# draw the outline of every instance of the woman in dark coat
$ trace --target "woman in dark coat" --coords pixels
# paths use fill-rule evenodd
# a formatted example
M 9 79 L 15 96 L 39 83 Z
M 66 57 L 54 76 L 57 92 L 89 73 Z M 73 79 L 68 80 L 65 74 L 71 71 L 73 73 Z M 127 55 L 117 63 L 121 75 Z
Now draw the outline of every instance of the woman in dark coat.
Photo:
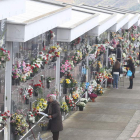
M 58 140 L 59 138 L 59 131 L 62 131 L 63 130 L 62 119 L 61 113 L 60 110 L 60 106 L 58 102 L 56 100 L 56 96 L 54 95 L 50 95 L 49 98 L 49 105 L 45 111 L 43 112 L 45 113 L 49 115 L 50 116 L 48 116 L 50 120 L 49 123 L 50 129 L 53 134 L 53 140 Z
M 130 87 L 129 85 L 128 89 L 132 89 L 133 87 L 133 78 L 135 78 L 134 73 L 135 75 L 135 68 L 134 64 L 132 60 L 132 59 L 131 57 L 128 61 L 128 64 L 123 66 L 128 67 L 129 67 L 130 71 L 131 69 L 132 75 L 132 77 L 131 75 L 129 79 L 130 81 Z

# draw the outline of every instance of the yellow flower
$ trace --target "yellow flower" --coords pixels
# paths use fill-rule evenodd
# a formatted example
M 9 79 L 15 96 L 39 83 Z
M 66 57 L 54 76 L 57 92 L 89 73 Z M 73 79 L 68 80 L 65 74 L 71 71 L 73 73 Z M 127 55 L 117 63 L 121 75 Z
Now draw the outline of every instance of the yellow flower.
M 39 110 L 39 106 L 37 106 L 36 109 Z
M 43 97 L 42 99 L 41 97 L 40 101 L 44 101 Z
M 64 82 L 64 79 L 63 79 L 59 82 L 62 83 Z

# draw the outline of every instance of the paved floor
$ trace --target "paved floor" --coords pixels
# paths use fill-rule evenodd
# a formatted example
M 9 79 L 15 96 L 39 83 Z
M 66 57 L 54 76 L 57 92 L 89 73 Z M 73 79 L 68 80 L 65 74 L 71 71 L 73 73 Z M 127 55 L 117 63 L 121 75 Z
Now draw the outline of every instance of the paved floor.
M 60 139 L 58 140 L 140 140 L 140 74 L 138 71 L 134 80 L 134 87 L 132 90 L 127 88 L 129 84 L 129 80 L 125 78 L 125 83 L 124 87 L 120 87 L 119 89 L 115 89 L 107 90 L 105 94 L 103 96 L 99 96 L 96 100 L 96 102 L 89 102 L 84 110 L 85 111 L 78 111 L 76 112 L 67 119 L 64 122 L 64 129 L 60 134 Z M 49 133 L 44 134 L 46 135 L 42 135 L 42 138 L 46 138 L 51 135 Z M 47 139 L 52 140 L 52 138 Z

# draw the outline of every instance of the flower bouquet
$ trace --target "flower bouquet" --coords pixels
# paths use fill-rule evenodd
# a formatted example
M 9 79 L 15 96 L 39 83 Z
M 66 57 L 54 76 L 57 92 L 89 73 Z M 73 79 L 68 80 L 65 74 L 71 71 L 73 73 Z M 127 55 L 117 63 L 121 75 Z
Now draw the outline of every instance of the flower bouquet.
M 41 83 L 37 84 L 34 84 L 33 89 L 35 97 L 36 96 L 38 96 L 38 94 L 42 94 L 43 92 L 43 88 L 42 90 L 43 87 L 41 81 L 41 80 L 38 81 Z
M 10 61 L 10 52 L 6 50 L 1 47 L 0 48 L 0 67 L 3 67 L 4 69 L 5 65 L 3 65 L 7 62 L 5 61 Z
M 83 103 L 87 104 L 88 100 L 85 98 L 80 98 L 80 102 L 85 102 Z
M 90 99 L 94 102 L 96 97 L 97 97 L 97 94 L 93 93 L 89 94 Z
M 35 108 L 34 107 L 32 112 L 34 117 L 35 117 L 35 121 L 37 122 L 40 118 L 42 116 L 38 113 L 39 111 L 39 107 Z M 33 104 L 33 106 L 34 106 L 34 105 Z
M 47 77 L 49 78 L 46 78 L 47 86 L 48 90 L 50 88 L 50 84 L 52 81 L 53 80 L 56 78 Z
M 79 107 L 79 111 L 83 111 L 83 108 L 87 105 L 83 102 L 78 102 L 77 105 Z
M 6 126 L 7 120 L 7 119 L 11 117 L 10 112 L 8 111 L 5 112 L 0 115 L 0 128 L 2 124 L 4 128 L 5 124 Z
M 32 123 L 34 124 L 35 122 L 35 117 L 32 111 L 28 111 L 27 114 L 27 122 Z
M 44 111 L 47 107 L 47 100 L 46 100 L 43 98 L 38 98 L 36 102 L 33 104 L 33 108 L 37 108 L 35 109 L 39 111 Z
M 104 93 L 103 89 L 100 84 L 97 84 L 96 91 L 97 95 L 102 95 Z
M 62 102 L 61 105 L 61 111 L 64 112 L 68 113 L 69 111 L 68 106 L 66 102 Z
M 75 102 L 78 100 L 79 96 L 79 94 L 75 91 L 74 91 L 72 96 Z
M 11 118 L 11 122 L 10 122 L 12 126 L 12 130 L 15 135 L 23 136 L 28 130 L 29 126 L 28 123 L 27 123 L 25 118 L 26 114 L 24 114 L 22 110 L 21 111 L 17 111 L 17 113 L 13 114 L 12 114 Z
M 69 108 L 69 110 L 73 110 L 74 106 L 75 108 L 75 104 L 74 100 L 67 96 L 65 96 L 65 99 L 67 104 Z
M 82 59 L 82 52 L 78 50 L 73 54 L 75 55 L 71 57 L 71 59 L 75 65 L 79 63 Z
M 74 67 L 73 61 L 66 60 L 63 65 L 63 63 L 62 63 L 60 72 L 63 73 L 71 71 Z

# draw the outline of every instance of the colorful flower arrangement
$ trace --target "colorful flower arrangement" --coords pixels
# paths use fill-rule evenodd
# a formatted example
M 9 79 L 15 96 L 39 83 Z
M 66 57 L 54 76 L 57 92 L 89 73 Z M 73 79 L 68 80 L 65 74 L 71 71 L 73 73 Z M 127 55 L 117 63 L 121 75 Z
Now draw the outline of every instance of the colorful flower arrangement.
M 67 112 L 65 113 L 69 112 L 68 106 L 66 102 L 62 102 L 61 105 L 61 111 L 63 112 Z
M 46 100 L 43 98 L 38 98 L 36 102 L 33 104 L 33 108 L 34 108 L 39 111 L 44 111 L 47 107 L 47 100 Z
M 34 93 L 38 95 L 38 94 L 42 94 L 43 92 L 44 85 L 43 87 L 41 80 L 39 80 L 39 84 L 34 84 L 33 87 Z
M 10 52 L 6 50 L 1 47 L 0 48 L 0 66 L 3 67 L 4 67 L 4 63 L 6 63 L 6 61 L 10 61 Z
M 15 136 L 16 135 L 20 135 L 21 136 L 25 134 L 28 130 L 29 126 L 28 123 L 27 123 L 25 118 L 26 114 L 24 114 L 22 110 L 21 111 L 17 111 L 17 113 L 13 114 L 12 113 L 11 120 L 11 125 L 15 128 L 13 129 L 14 131 Z
M 59 70 L 63 73 L 71 71 L 74 67 L 73 61 L 66 60 L 63 65 L 62 63 L 61 66 L 61 70 Z
M 65 79 L 63 79 L 59 82 L 64 85 L 62 86 L 66 88 L 71 88 L 76 87 L 77 81 L 73 79 L 72 74 L 70 74 L 69 72 L 65 74 Z
M 106 50 L 104 46 L 102 45 L 97 48 L 100 50 L 100 54 L 103 53 L 105 53 Z
M 3 113 L 0 115 L 0 124 L 6 125 L 7 119 L 11 117 L 10 112 L 11 111 L 7 111 Z
M 67 96 L 65 96 L 65 99 L 67 104 L 69 108 L 71 107 L 75 107 L 75 103 L 74 100 Z
M 96 91 L 97 95 L 102 95 L 104 93 L 103 89 L 100 84 L 97 84 Z
M 29 123 L 33 123 L 34 125 L 35 121 L 35 117 L 32 111 L 28 111 L 27 114 L 27 122 Z
M 82 52 L 78 50 L 73 54 L 75 55 L 71 57 L 71 61 L 72 60 L 74 64 L 78 64 L 82 59 Z
M 80 96 L 79 95 L 75 90 L 72 95 L 72 96 L 75 102 L 76 101 L 77 101 Z
M 97 98 L 97 94 L 93 93 L 92 93 L 90 94 L 89 95 L 90 99 L 94 99 Z
M 102 65 L 100 61 L 98 61 L 98 67 L 101 68 L 102 68 Z

